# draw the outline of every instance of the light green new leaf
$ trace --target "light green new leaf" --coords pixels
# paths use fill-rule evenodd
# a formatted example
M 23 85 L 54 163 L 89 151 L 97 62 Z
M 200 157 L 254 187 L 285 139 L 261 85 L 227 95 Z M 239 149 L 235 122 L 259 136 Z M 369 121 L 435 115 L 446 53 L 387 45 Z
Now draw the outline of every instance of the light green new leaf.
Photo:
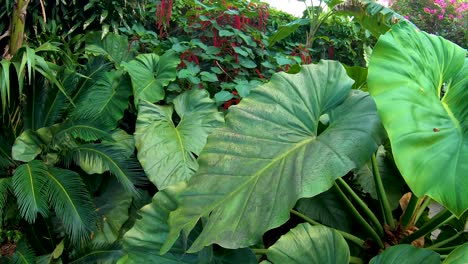
M 265 231 L 283 224 L 289 217 L 289 211 L 300 198 L 314 196 L 328 190 L 332 185 L 335 179 L 344 175 L 352 169 L 360 166 L 368 159 L 378 146 L 383 129 L 377 116 L 374 104 L 368 94 L 351 89 L 353 82 L 347 75 L 342 65 L 332 61 L 321 61 L 318 65 L 304 65 L 298 74 L 279 73 L 274 75 L 271 81 L 252 90 L 251 94 L 242 100 L 240 104 L 231 108 L 226 118 L 226 127 L 215 130 L 209 137 L 206 145 L 198 160 L 200 165 L 198 172 L 190 179 L 188 188 L 180 195 L 180 206 L 170 215 L 171 234 L 163 250 L 167 250 L 172 242 L 183 229 L 187 234 L 201 217 L 211 215 L 201 234 L 192 246 L 190 252 L 196 251 L 211 243 L 217 243 L 226 248 L 237 248 L 244 247 L 257 243 Z M 330 118 L 329 126 L 322 133 L 318 134 L 319 118 L 326 113 Z
M 47 183 L 47 167 L 42 161 L 34 160 L 28 163 L 20 165 L 15 171 L 12 180 L 13 191 L 17 199 L 20 215 L 30 223 L 34 223 L 38 213 L 44 216 L 47 216 L 49 211 L 48 202 Z
M 468 242 L 467 242 L 462 245 L 458 247 L 450 253 L 443 263 L 446 264 L 464 264 L 468 263 Z
M 97 219 L 95 209 L 88 191 L 80 176 L 72 171 L 53 167 L 48 169 L 47 176 L 48 185 L 46 188 L 49 195 L 49 201 L 52 207 L 64 225 L 66 233 L 68 234 L 73 242 L 80 242 L 89 240 L 92 231 L 96 230 L 96 221 Z
M 173 102 L 175 106 L 160 106 L 151 104 L 145 101 L 140 102 L 135 134 L 136 147 L 138 151 L 138 158 L 144 169 L 148 177 L 160 190 L 177 182 L 188 180 L 195 172 L 198 168 L 197 158 L 204 146 L 209 133 L 215 128 L 223 124 L 223 118 L 221 113 L 217 109 L 215 102 L 209 98 L 209 94 L 205 90 L 193 89 L 176 97 Z M 174 109 L 181 121 L 176 125 L 172 118 Z
M 465 193 L 468 188 L 468 120 L 468 64 L 465 50 L 443 38 L 420 32 L 408 23 L 400 23 L 380 38 L 374 49 L 369 66 L 368 84 L 370 92 L 376 103 L 379 114 L 390 139 L 395 161 L 402 175 L 414 193 L 419 197 L 427 195 L 447 207 L 450 211 L 459 216 L 468 208 L 468 200 Z
M 275 264 L 288 263 L 292 264 L 329 263 L 349 263 L 350 257 L 350 253 L 349 248 L 343 236 L 333 229 L 322 226 L 312 226 L 306 222 L 297 226 L 284 235 L 272 246 L 268 248 L 267 252 L 268 260 Z
M 42 152 L 42 147 L 43 143 L 35 132 L 31 130 L 26 130 L 20 134 L 20 136 L 16 138 L 14 144 L 12 148 L 12 159 L 27 162 L 32 161 L 38 155 Z
M 137 106 L 140 99 L 152 102 L 155 102 L 164 99 L 165 92 L 164 91 L 164 87 L 168 85 L 172 81 L 176 79 L 177 74 L 176 69 L 180 61 L 179 59 L 173 51 L 169 51 L 161 56 L 154 54 L 144 54 L 138 55 L 135 59 L 123 64 L 122 65 L 130 75 L 132 80 L 134 100 L 135 106 Z
M 422 248 L 418 248 L 407 244 L 403 244 L 399 245 L 393 246 L 387 249 L 381 254 L 371 259 L 370 264 L 394 264 L 392 263 L 407 264 L 421 263 L 428 264 L 437 264 L 441 263 L 439 254 L 431 250 Z
M 103 78 L 99 80 L 95 83 L 87 90 L 85 95 L 77 102 L 77 106 L 72 113 L 75 119 L 88 119 L 97 120 L 106 128 L 110 130 L 115 129 L 120 119 L 122 119 L 124 112 L 128 105 L 128 99 L 132 92 L 131 89 L 131 84 L 127 75 L 123 75 L 121 71 L 112 71 L 104 74 Z
M 309 19 L 298 19 L 296 20 L 291 22 L 285 25 L 281 25 L 275 33 L 270 36 L 268 40 L 269 44 L 269 47 L 271 47 L 276 43 L 281 40 L 287 37 L 293 33 L 301 26 L 307 25 L 311 22 L 310 21 Z

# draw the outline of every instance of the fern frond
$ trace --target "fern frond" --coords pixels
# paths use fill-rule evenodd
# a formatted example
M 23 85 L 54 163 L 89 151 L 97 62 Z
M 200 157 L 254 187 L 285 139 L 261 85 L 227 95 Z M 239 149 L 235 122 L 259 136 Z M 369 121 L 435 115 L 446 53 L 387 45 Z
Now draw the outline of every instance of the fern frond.
M 66 233 L 69 234 L 72 241 L 77 243 L 89 240 L 90 233 L 95 230 L 97 217 L 90 195 L 80 176 L 76 173 L 72 171 L 53 167 L 47 173 L 47 178 L 48 184 L 47 189 L 49 196 L 49 201 L 56 214 L 62 221 L 65 227 Z
M 36 259 L 35 253 L 32 249 L 26 242 L 23 238 L 17 244 L 16 246 L 16 250 L 11 259 L 10 263 L 15 264 L 34 264 Z
M 134 158 L 127 158 L 121 153 L 125 151 L 116 146 L 109 144 L 87 144 L 74 148 L 70 153 L 69 157 L 84 170 L 88 173 L 102 173 L 109 170 L 117 179 L 124 188 L 126 190 L 138 196 L 138 192 L 134 184 L 141 182 L 145 182 L 145 176 L 141 167 L 137 160 Z
M 31 161 L 31 162 L 21 165 L 16 169 L 12 178 L 13 191 L 17 199 L 20 215 L 30 223 L 34 223 L 38 213 L 46 217 L 49 211 L 47 200 L 47 167 L 43 162 L 36 160 Z
M 80 138 L 86 142 L 91 142 L 99 140 L 104 140 L 113 141 L 112 137 L 107 130 L 102 129 L 99 125 L 92 122 L 88 120 L 78 120 L 74 121 L 69 121 L 64 123 L 59 126 L 55 132 L 52 142 L 53 145 L 60 145 L 72 139 L 76 139 Z
M 102 244 L 98 245 L 94 244 L 91 244 L 87 247 L 80 250 L 75 254 L 73 256 L 73 260 L 69 264 L 76 264 L 99 263 L 117 263 L 117 260 L 121 258 L 124 254 L 122 247 L 119 243 L 114 243 L 112 244 Z

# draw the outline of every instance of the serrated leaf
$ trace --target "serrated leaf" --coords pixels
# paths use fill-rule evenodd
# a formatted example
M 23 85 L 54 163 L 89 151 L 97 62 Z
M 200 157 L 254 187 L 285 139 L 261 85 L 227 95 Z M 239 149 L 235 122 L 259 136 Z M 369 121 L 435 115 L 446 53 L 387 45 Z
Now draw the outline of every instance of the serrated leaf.
M 174 183 L 189 179 L 199 167 L 195 155 L 199 155 L 206 141 L 208 134 L 216 127 L 220 126 L 223 121 L 222 115 L 217 110 L 217 108 L 213 100 L 209 98 L 209 94 L 205 90 L 193 89 L 176 97 L 173 102 L 175 106 L 157 106 L 144 101 L 140 103 L 135 135 L 136 147 L 138 151 L 138 158 L 144 169 L 149 179 L 161 190 Z M 176 125 L 172 118 L 174 109 L 180 118 L 180 122 Z
M 226 248 L 235 248 L 244 247 L 257 243 L 265 231 L 283 224 L 289 218 L 289 211 L 299 198 L 312 197 L 329 189 L 336 178 L 343 176 L 352 169 L 360 166 L 368 160 L 379 144 L 383 133 L 373 102 L 367 94 L 359 91 L 351 90 L 353 82 L 346 74 L 342 65 L 332 61 L 321 61 L 318 65 L 305 65 L 298 74 L 292 75 L 284 73 L 275 74 L 270 82 L 258 87 L 238 105 L 229 108 L 225 127 L 216 130 L 211 134 L 205 147 L 199 158 L 200 168 L 189 181 L 188 188 L 179 196 L 180 206 L 170 215 L 171 233 L 162 252 L 166 251 L 182 230 L 188 233 L 202 216 L 210 216 L 201 234 L 188 251 L 193 252 L 213 243 L 217 243 Z M 317 133 L 319 118 L 326 113 L 330 116 L 330 125 L 321 134 Z
M 176 69 L 180 62 L 174 51 L 169 51 L 161 56 L 154 54 L 143 54 L 139 55 L 133 60 L 127 63 L 122 63 L 123 67 L 127 70 L 130 75 L 132 80 L 135 107 L 138 105 L 139 100 L 144 100 L 152 102 L 155 102 L 163 99 L 165 95 L 164 88 L 166 86 L 172 81 L 176 79 Z
M 322 226 L 312 226 L 306 222 L 297 226 L 284 235 L 272 246 L 268 248 L 267 253 L 268 259 L 274 263 L 291 263 L 298 264 L 321 263 L 349 263 L 350 259 L 350 253 L 348 245 L 342 235 L 338 233 L 338 231 Z
M 468 200 L 464 193 L 468 186 L 468 129 L 468 62 L 466 50 L 442 38 L 419 31 L 407 22 L 396 25 L 387 33 L 381 36 L 374 49 L 369 67 L 368 84 L 369 88 L 389 137 L 396 164 L 403 177 L 413 192 L 419 197 L 426 195 L 447 207 L 450 211 L 459 216 L 468 209 Z

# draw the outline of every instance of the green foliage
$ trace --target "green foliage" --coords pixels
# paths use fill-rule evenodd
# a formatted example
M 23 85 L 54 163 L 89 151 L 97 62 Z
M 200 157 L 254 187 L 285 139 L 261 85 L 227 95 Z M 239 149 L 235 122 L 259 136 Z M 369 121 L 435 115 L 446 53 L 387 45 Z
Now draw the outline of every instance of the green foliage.
M 312 226 L 307 223 L 303 223 L 290 230 L 287 234 L 283 235 L 276 243 L 267 250 L 268 259 L 276 263 L 296 263 L 300 264 L 313 263 L 320 263 L 324 260 L 326 260 L 330 263 L 349 263 L 350 259 L 350 254 L 348 246 L 344 238 L 335 230 L 322 226 Z
M 370 264 L 375 264 L 400 263 L 423 263 L 434 264 L 441 263 L 439 254 L 430 250 L 421 248 L 417 248 L 413 246 L 409 245 L 398 245 L 389 248 L 381 254 L 373 258 L 370 262 Z
M 447 207 L 459 217 L 468 207 L 468 200 L 462 198 L 464 189 L 468 188 L 468 181 L 465 176 L 468 168 L 464 160 L 468 160 L 467 133 L 468 108 L 464 102 L 468 100 L 466 90 L 468 78 L 466 50 L 444 39 L 421 32 L 407 23 L 399 23 L 389 32 L 381 37 L 375 48 L 370 62 L 368 79 L 369 89 L 377 105 L 381 119 L 388 133 L 397 166 L 410 187 L 418 196 L 427 195 Z M 399 107 L 395 108 L 396 103 Z

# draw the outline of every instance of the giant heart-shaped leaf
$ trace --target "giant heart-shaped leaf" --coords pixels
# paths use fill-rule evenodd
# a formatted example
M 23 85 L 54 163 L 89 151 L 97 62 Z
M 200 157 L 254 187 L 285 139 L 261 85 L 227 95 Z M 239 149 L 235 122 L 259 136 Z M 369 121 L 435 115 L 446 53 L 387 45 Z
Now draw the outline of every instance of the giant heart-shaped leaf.
M 180 61 L 174 52 L 170 51 L 161 56 L 154 54 L 143 54 L 139 55 L 133 60 L 126 63 L 122 63 L 122 66 L 127 70 L 131 77 L 134 94 L 134 101 L 136 107 L 138 105 L 139 99 L 155 102 L 163 99 L 165 94 L 164 87 L 177 78 L 176 69 Z
M 368 85 L 377 106 L 379 114 L 390 139 L 396 163 L 403 177 L 417 196 L 427 195 L 447 207 L 450 211 L 459 216 L 468 208 L 468 200 L 466 194 L 468 187 L 468 120 L 468 62 L 465 58 L 467 51 L 442 38 L 420 32 L 408 23 L 400 23 L 380 38 L 373 52 L 369 66 Z
M 297 226 L 284 235 L 272 246 L 267 251 L 267 255 L 269 260 L 276 264 L 288 263 L 292 264 L 327 263 L 349 263 L 350 257 L 350 250 L 343 236 L 337 231 L 324 226 L 312 226 L 306 222 Z
M 304 66 L 298 74 L 279 73 L 274 75 L 269 83 L 259 86 L 237 106 L 231 108 L 226 118 L 227 126 L 216 130 L 209 136 L 207 144 L 199 158 L 200 169 L 190 180 L 188 188 L 180 195 L 180 207 L 170 215 L 171 233 L 163 251 L 168 249 L 181 230 L 190 231 L 201 216 L 211 215 L 201 234 L 189 251 L 196 251 L 211 243 L 217 243 L 226 248 L 234 248 L 245 247 L 256 243 L 267 230 L 278 226 L 287 221 L 290 210 L 299 198 L 310 197 L 322 193 L 331 187 L 335 179 L 344 175 L 352 169 L 361 166 L 376 149 L 383 131 L 372 100 L 367 93 L 355 90 L 350 93 L 353 82 L 347 75 L 342 65 L 332 61 L 321 61 L 320 64 Z M 329 125 L 322 133 L 318 135 L 319 118 L 325 114 L 329 115 Z
M 189 179 L 195 172 L 198 168 L 196 155 L 199 155 L 206 142 L 209 133 L 216 127 L 220 126 L 223 122 L 223 117 L 218 111 L 215 102 L 209 98 L 209 94 L 205 90 L 193 89 L 182 94 L 176 97 L 173 102 L 174 106 L 163 106 L 155 105 L 145 101 L 141 101 L 140 103 L 135 135 L 136 147 L 138 151 L 138 158 L 144 169 L 148 177 L 160 190 L 172 184 Z M 176 125 L 172 118 L 174 109 L 181 121 Z

